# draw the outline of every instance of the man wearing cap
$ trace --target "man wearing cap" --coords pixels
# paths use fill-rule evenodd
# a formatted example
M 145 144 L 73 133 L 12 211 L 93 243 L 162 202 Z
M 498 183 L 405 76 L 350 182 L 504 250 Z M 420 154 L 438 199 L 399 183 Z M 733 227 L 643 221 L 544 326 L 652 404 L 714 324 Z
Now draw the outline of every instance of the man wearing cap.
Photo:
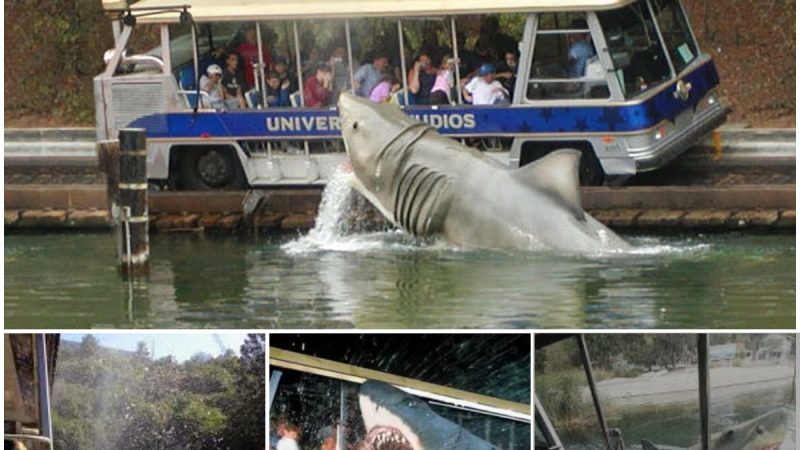
M 206 74 L 200 78 L 200 89 L 208 95 L 208 106 L 215 109 L 226 109 L 223 91 L 222 80 L 223 71 L 219 65 L 215 64 L 212 64 L 207 67 Z
M 475 105 L 509 104 L 508 100 L 509 92 L 502 85 L 499 81 L 495 80 L 495 74 L 494 67 L 490 64 L 483 64 L 480 68 L 477 75 L 464 87 L 464 95 L 465 99 Z

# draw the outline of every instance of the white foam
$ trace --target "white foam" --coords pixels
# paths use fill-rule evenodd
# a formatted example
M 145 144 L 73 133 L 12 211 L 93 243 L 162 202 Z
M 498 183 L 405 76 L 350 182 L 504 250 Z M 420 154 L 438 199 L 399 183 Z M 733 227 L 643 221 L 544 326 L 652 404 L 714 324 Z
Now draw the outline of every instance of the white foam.
M 324 190 L 314 228 L 307 234 L 283 245 L 282 249 L 293 256 L 323 251 L 350 252 L 361 252 L 418 250 L 427 246 L 427 242 L 419 240 L 399 230 L 376 232 L 356 232 L 354 227 L 359 221 L 359 217 L 353 218 L 351 208 L 355 203 L 355 196 L 360 195 L 353 187 L 353 173 L 340 168 L 332 176 Z

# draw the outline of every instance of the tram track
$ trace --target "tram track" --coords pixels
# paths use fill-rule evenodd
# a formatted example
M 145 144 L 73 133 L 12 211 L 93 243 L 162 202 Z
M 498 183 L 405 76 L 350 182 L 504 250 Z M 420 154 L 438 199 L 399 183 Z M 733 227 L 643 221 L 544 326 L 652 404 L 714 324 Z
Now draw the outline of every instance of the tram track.
M 726 146 L 716 147 L 707 142 L 696 147 L 659 171 L 637 175 L 622 186 L 584 187 L 582 191 L 584 207 L 599 220 L 615 228 L 704 229 L 739 229 L 746 228 L 793 229 L 795 225 L 796 172 L 795 168 L 794 129 L 773 133 L 756 130 L 748 132 L 731 131 Z M 109 228 L 110 222 L 107 211 L 105 176 L 99 171 L 96 156 L 61 151 L 65 148 L 62 144 L 57 152 L 26 154 L 11 150 L 4 158 L 5 230 Z M 151 227 L 160 231 L 177 230 L 234 229 L 254 227 L 273 231 L 307 229 L 313 225 L 322 191 L 318 188 L 282 188 L 257 190 L 266 199 L 255 214 L 246 214 L 243 207 L 247 192 L 150 192 Z M 380 214 L 367 210 L 359 213 L 380 226 Z M 23 136 L 29 139 L 47 139 L 47 134 L 29 132 Z M 770 147 L 763 142 L 767 139 L 775 144 Z M 36 144 L 46 150 L 47 142 Z M 752 141 L 755 135 L 762 141 Z

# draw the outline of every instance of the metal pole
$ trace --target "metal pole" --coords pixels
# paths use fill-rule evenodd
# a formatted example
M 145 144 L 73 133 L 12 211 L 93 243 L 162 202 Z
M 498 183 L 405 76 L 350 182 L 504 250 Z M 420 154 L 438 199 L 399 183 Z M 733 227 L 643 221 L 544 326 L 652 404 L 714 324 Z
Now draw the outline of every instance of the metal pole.
M 50 398 L 48 368 L 46 341 L 44 334 L 35 334 L 35 341 L 36 351 L 35 349 L 38 383 L 38 391 L 40 426 L 41 431 L 49 441 L 48 446 L 52 450 L 52 426 L 50 412 Z
M 409 99 L 408 93 L 407 74 L 405 57 L 404 44 L 404 40 L 402 30 L 402 20 L 397 21 L 399 40 L 400 48 L 401 64 L 402 78 L 404 93 L 404 101 L 405 105 L 409 104 L 408 97 Z
M 293 21 L 293 32 L 295 45 L 296 61 L 296 66 L 298 81 L 298 86 L 301 98 L 301 102 L 300 106 L 303 107 L 305 106 L 302 68 L 301 52 L 298 32 L 297 23 L 296 21 Z
M 354 90 L 354 78 L 353 61 L 351 39 L 349 23 L 349 20 L 345 20 L 346 43 L 347 45 L 348 59 L 350 82 L 350 91 L 353 92 Z
M 458 104 L 463 104 L 461 88 L 460 63 L 458 49 L 457 34 L 455 20 L 451 15 L 451 29 L 452 41 L 455 63 L 454 62 L 455 70 L 455 82 L 456 84 L 455 89 L 457 93 Z
M 710 393 L 708 356 L 709 342 L 709 338 L 707 334 L 698 334 L 697 338 L 698 356 L 698 368 L 700 407 L 701 435 L 701 446 L 702 450 L 708 450 L 710 445 L 709 438 L 710 416 L 710 408 L 709 399 Z
M 266 108 L 267 106 L 266 85 L 265 78 L 263 54 L 262 39 L 260 23 L 256 22 L 258 57 L 258 65 L 257 78 L 254 80 L 256 85 L 262 93 L 262 107 Z
M 346 400 L 345 391 L 345 386 L 344 382 L 340 382 L 340 403 L 339 420 L 337 424 L 337 441 L 336 446 L 337 450 L 345 450 L 344 441 L 344 425 L 346 418 L 346 411 L 345 404 Z
M 119 179 L 117 196 L 119 207 L 123 212 L 124 226 L 118 226 L 119 232 L 119 263 L 124 268 L 123 272 L 126 277 L 130 277 L 139 272 L 146 272 L 149 258 L 148 215 L 148 199 L 146 167 L 146 138 L 144 129 L 121 129 L 119 135 L 120 146 L 119 159 Z M 122 245 L 126 246 L 123 252 Z
M 161 38 L 162 54 L 163 68 L 162 73 L 165 75 L 171 75 L 171 50 L 170 41 L 169 26 L 164 23 L 161 27 Z
M 275 371 L 274 369 L 270 378 L 269 404 L 270 409 L 275 398 L 275 394 L 279 385 L 283 372 L 276 369 Z
M 589 385 L 590 390 L 597 415 L 599 420 L 606 449 L 611 450 L 611 443 L 608 428 L 602 407 L 600 403 L 599 396 L 597 392 L 592 369 L 585 340 L 583 335 L 578 335 L 579 347 L 582 360 Z

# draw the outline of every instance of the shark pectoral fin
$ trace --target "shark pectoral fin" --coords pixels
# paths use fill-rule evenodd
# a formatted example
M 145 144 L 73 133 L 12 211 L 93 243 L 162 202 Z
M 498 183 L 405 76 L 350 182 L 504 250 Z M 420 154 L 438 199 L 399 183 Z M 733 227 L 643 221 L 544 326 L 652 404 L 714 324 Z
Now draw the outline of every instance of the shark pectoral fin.
M 512 176 L 523 183 L 551 193 L 555 198 L 563 203 L 564 207 L 571 211 L 577 220 L 584 220 L 584 212 L 581 201 L 579 185 L 579 175 L 578 171 L 581 155 L 580 151 L 572 149 L 561 149 L 550 153 L 534 162 L 513 171 Z

